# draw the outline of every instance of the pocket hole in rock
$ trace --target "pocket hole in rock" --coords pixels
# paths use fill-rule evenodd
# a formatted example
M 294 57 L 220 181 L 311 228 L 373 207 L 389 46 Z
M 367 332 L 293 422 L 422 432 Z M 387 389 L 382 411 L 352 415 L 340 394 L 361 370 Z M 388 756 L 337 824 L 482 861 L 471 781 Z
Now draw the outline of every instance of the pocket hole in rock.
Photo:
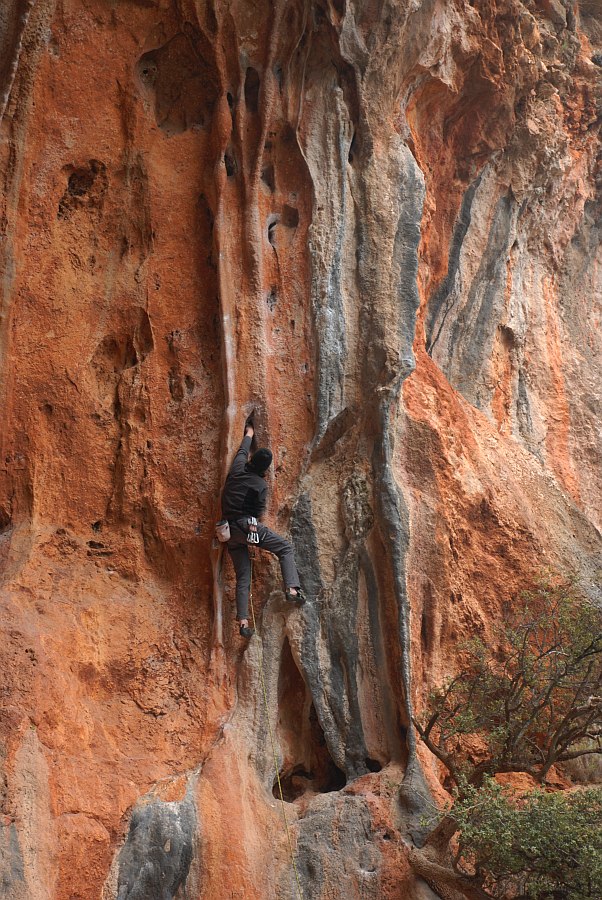
M 271 164 L 266 166 L 262 170 L 261 175 L 261 179 L 271 192 L 274 192 L 275 188 L 275 181 L 274 166 Z
M 353 165 L 357 151 L 357 142 L 356 133 L 354 132 L 349 149 L 348 154 L 348 162 Z
M 224 156 L 224 161 L 226 172 L 228 177 L 232 177 L 236 174 L 237 170 L 237 166 L 235 158 L 231 152 L 226 152 Z
M 308 690 L 293 657 L 288 638 L 283 647 L 278 685 L 279 718 L 278 733 L 285 763 L 280 774 L 284 799 L 291 802 L 307 792 L 326 793 L 340 790 L 346 785 L 346 776 L 337 766 L 331 757 L 324 734 Z M 279 797 L 277 778 L 273 785 L 273 796 Z
M 246 73 L 244 89 L 245 103 L 248 110 L 253 113 L 258 113 L 259 101 L 260 79 L 257 70 L 252 67 L 248 67 Z
M 138 67 L 138 71 L 140 78 L 144 85 L 151 88 L 154 86 L 158 72 L 158 67 L 154 59 L 150 54 L 146 54 L 140 61 Z
M 268 223 L 268 241 L 275 249 L 276 245 L 276 226 L 278 222 L 278 218 L 272 218 Z
M 108 184 L 105 164 L 97 160 L 90 160 L 86 166 L 75 166 L 67 167 L 68 176 L 67 187 L 59 203 L 57 218 L 63 220 L 68 219 L 76 209 L 85 208 L 97 208 L 101 206 Z
M 0 533 L 8 530 L 12 522 L 12 518 L 11 511 L 7 508 L 0 506 Z
M 184 28 L 183 32 L 177 33 L 162 46 L 145 53 L 136 63 L 136 71 L 140 85 L 152 107 L 156 124 L 168 138 L 190 129 L 196 130 L 205 128 L 211 119 L 220 90 L 211 55 L 206 57 L 196 49 L 194 29 Z M 149 5 L 150 0 L 145 0 L 145 5 Z

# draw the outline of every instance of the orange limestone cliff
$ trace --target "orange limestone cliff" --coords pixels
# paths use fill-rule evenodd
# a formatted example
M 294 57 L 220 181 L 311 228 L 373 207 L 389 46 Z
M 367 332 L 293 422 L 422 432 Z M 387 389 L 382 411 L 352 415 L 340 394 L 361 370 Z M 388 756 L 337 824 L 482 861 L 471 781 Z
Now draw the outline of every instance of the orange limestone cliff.
M 455 670 L 459 644 L 469 635 L 489 636 L 503 609 L 542 568 L 577 572 L 594 594 L 602 573 L 602 285 L 601 26 L 591 5 L 564 0 L 256 0 L 5 0 L 0 11 L 0 471 L 0 886 L 10 900 L 270 900 L 426 899 L 437 896 L 412 870 L 409 849 L 429 794 L 439 796 L 441 771 L 408 724 L 430 689 Z M 211 546 L 222 482 L 250 412 L 260 441 L 274 450 L 268 523 L 292 537 L 308 603 L 291 611 L 282 600 L 277 562 L 264 555 L 257 562 L 253 589 L 258 633 L 246 643 L 234 627 L 232 564 Z M 276 801 L 272 730 L 291 845 Z

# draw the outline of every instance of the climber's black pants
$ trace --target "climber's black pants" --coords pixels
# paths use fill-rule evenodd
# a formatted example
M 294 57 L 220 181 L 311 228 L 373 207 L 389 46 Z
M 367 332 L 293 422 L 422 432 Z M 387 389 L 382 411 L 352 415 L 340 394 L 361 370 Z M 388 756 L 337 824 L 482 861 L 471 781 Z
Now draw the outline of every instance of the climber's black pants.
M 248 519 L 244 518 L 234 522 L 230 521 L 231 538 L 228 542 L 227 546 L 233 562 L 236 575 L 236 597 L 237 615 L 239 619 L 248 619 L 248 604 L 251 576 L 251 563 L 248 550 L 249 546 L 247 542 L 248 524 Z M 254 545 L 275 555 L 279 560 L 285 588 L 291 587 L 300 588 L 299 577 L 295 562 L 293 548 L 289 542 L 263 524 L 259 523 L 257 529 L 259 536 L 259 545 Z

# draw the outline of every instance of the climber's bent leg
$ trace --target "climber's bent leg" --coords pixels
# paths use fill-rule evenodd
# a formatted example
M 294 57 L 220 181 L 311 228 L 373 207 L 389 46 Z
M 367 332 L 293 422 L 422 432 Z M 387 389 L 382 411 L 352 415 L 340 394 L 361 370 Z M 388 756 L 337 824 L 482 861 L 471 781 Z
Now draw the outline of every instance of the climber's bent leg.
M 228 549 L 232 559 L 236 576 L 236 596 L 237 616 L 239 620 L 244 620 L 248 619 L 248 609 L 249 593 L 251 582 L 251 564 L 248 551 L 246 544 L 229 546 L 228 544 Z
M 300 588 L 300 583 L 299 576 L 295 561 L 293 548 L 290 542 L 260 523 L 258 529 L 260 541 L 259 544 L 260 548 L 264 549 L 276 555 L 280 563 L 283 581 L 286 588 Z

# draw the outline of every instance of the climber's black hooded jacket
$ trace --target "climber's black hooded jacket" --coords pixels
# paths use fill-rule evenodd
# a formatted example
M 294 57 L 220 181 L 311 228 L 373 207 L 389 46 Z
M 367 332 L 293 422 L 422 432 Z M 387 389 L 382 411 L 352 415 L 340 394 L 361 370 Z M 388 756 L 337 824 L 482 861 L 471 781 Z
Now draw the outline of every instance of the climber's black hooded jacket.
M 247 462 L 252 440 L 251 436 L 245 436 L 231 466 L 222 494 L 222 516 L 229 521 L 235 521 L 246 516 L 253 516 L 260 520 L 266 510 L 268 486 L 264 478 L 256 473 L 248 469 Z

